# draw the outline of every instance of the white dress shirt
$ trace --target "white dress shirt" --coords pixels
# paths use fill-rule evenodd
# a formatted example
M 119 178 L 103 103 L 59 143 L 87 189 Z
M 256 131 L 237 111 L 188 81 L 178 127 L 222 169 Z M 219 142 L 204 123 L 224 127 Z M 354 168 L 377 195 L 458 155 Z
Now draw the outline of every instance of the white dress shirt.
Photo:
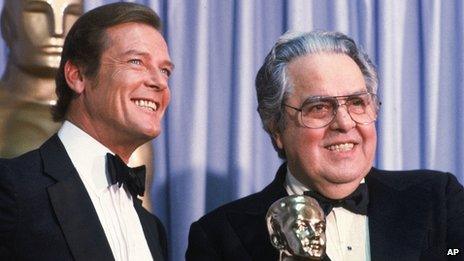
M 110 185 L 106 168 L 106 153 L 112 153 L 107 148 L 75 125 L 66 120 L 58 133 L 58 135 L 65 148 L 85 187 L 90 197 L 111 248 L 114 257 L 116 261 L 135 260 L 153 260 L 143 232 L 140 220 L 133 205 L 132 196 L 125 190 L 123 186 L 119 187 L 118 184 Z
M 359 261 L 363 260 L 370 261 L 370 248 L 369 241 L 368 220 L 367 216 L 353 213 L 341 207 L 334 207 L 326 217 L 326 252 L 330 259 L 336 261 Z M 306 191 L 311 190 L 309 188 L 297 180 L 290 172 L 287 167 L 287 173 L 285 183 L 285 189 L 289 195 L 302 195 Z

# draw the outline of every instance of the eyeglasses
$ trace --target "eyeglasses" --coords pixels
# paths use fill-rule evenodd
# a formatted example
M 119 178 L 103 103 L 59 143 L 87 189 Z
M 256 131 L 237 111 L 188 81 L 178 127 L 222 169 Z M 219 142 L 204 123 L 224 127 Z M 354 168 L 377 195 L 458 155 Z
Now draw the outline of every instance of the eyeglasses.
M 373 122 L 377 119 L 377 114 L 381 104 L 376 94 L 370 93 L 362 93 L 360 94 L 341 96 L 316 96 L 310 97 L 304 101 L 300 108 L 297 108 L 284 103 L 283 106 L 291 108 L 299 112 L 302 124 L 308 128 L 322 128 L 330 124 L 334 119 L 340 106 L 345 105 L 352 120 L 359 124 L 369 124 Z M 340 103 L 339 100 L 344 100 L 344 103 Z

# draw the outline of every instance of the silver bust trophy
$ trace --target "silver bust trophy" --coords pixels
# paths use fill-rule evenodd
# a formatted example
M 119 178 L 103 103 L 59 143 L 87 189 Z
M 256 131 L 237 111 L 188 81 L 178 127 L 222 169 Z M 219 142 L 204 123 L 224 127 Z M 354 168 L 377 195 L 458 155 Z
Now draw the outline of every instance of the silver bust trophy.
M 323 211 L 315 199 L 307 196 L 302 196 L 294 195 L 280 199 L 272 204 L 267 213 L 266 217 L 266 221 L 272 245 L 279 250 L 279 261 L 292 260 L 321 260 L 325 253 L 326 240 L 325 233 L 325 216 Z

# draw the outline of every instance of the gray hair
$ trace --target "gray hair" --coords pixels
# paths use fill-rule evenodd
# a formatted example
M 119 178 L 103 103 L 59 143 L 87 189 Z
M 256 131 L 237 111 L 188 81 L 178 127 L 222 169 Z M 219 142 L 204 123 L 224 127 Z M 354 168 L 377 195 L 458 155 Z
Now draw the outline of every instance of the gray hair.
M 255 83 L 256 87 L 258 103 L 258 111 L 262 121 L 264 130 L 271 136 L 274 147 L 281 158 L 286 158 L 284 151 L 278 148 L 275 143 L 274 134 L 277 131 L 282 132 L 285 127 L 285 123 L 282 105 L 287 95 L 293 88 L 289 79 L 287 68 L 289 63 L 296 58 L 310 54 L 327 53 L 345 54 L 354 60 L 359 67 L 364 77 L 368 92 L 377 93 L 378 79 L 377 72 L 374 65 L 370 60 L 365 52 L 358 48 L 354 40 L 343 34 L 338 32 L 322 31 L 314 31 L 312 32 L 288 32 L 281 36 L 266 57 L 262 66 L 258 72 Z

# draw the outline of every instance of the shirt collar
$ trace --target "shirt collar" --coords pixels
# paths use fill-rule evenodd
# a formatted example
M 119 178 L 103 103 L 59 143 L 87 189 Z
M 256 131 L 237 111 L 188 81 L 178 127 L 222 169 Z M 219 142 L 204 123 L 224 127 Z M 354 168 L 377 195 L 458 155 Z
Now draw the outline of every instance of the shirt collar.
M 310 190 L 312 189 L 302 183 L 296 179 L 290 171 L 290 170 L 287 165 L 287 174 L 285 180 L 285 188 L 288 194 L 291 195 L 301 195 L 306 191 Z M 363 178 L 360 183 L 364 183 L 365 179 Z
M 287 165 L 287 174 L 285 180 L 285 188 L 288 194 L 291 195 L 301 195 L 306 191 L 310 190 L 311 189 L 296 179 L 292 174 Z
M 65 121 L 61 128 L 58 132 L 58 136 L 62 142 L 71 160 L 79 175 L 84 182 L 92 186 L 97 191 L 107 188 L 110 184 L 107 176 L 106 165 L 106 153 L 112 153 L 109 149 L 78 127 L 69 121 Z

